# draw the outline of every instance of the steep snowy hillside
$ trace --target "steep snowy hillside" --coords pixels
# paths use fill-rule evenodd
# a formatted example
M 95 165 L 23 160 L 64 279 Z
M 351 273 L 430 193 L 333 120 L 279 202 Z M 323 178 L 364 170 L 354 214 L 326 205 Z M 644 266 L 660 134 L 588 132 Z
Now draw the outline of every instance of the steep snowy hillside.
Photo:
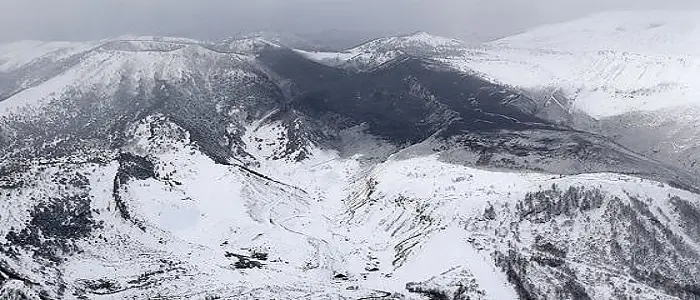
M 558 91 L 571 100 L 570 104 L 562 103 L 568 107 L 581 110 L 597 118 L 612 116 L 634 111 L 650 111 L 682 105 L 697 104 L 700 98 L 696 77 L 700 72 L 700 12 L 633 12 L 603 13 L 566 23 L 543 26 L 518 35 L 488 43 L 462 57 L 449 59 L 453 65 L 464 70 L 475 71 L 499 82 L 531 90 Z
M 376 40 L 356 49 L 357 56 L 336 64 L 319 58 L 319 54 L 292 49 L 259 36 L 234 39 L 214 44 L 174 38 L 132 37 L 97 42 L 94 46 L 44 60 L 22 58 L 23 67 L 6 69 L 0 79 L 0 100 L 0 298 L 35 299 L 614 299 L 692 299 L 700 296 L 700 186 L 697 176 L 628 150 L 603 136 L 569 128 L 540 116 L 538 101 L 517 89 L 495 83 L 472 72 L 459 72 L 445 62 L 468 51 L 457 41 L 418 34 Z

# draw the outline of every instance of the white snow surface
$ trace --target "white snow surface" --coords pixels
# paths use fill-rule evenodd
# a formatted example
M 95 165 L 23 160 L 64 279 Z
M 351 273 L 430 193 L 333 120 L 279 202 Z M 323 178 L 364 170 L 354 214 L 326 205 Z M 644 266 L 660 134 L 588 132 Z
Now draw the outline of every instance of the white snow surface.
M 464 56 L 447 59 L 449 63 L 461 70 L 478 73 L 498 82 L 526 89 L 560 89 L 573 100 L 573 107 L 598 118 L 622 114 L 632 111 L 649 111 L 685 105 L 697 105 L 700 101 L 700 86 L 697 79 L 700 74 L 700 11 L 652 11 L 648 12 L 618 12 L 597 14 L 574 21 L 538 27 L 524 33 L 487 43 L 469 51 Z
M 185 131 L 161 116 L 152 116 L 129 129 L 131 138 L 124 150 L 149 158 L 155 165 L 156 178 L 130 181 L 118 190 L 134 219 L 144 225 L 144 231 L 118 215 L 111 193 L 118 163 L 102 166 L 88 163 L 72 171 L 88 174 L 94 217 L 106 225 L 78 244 L 85 251 L 72 255 L 60 268 L 70 288 L 78 287 L 84 282 L 108 279 L 124 289 L 117 292 L 90 296 L 95 299 L 145 298 L 158 296 L 189 298 L 222 295 L 239 299 L 297 299 L 359 298 L 399 293 L 410 299 L 422 299 L 419 295 L 406 292 L 406 283 L 450 279 L 451 274 L 470 274 L 483 299 L 517 299 L 517 293 L 491 257 L 491 251 L 505 247 L 515 241 L 484 224 L 483 213 L 488 206 L 512 207 L 528 193 L 556 184 L 564 190 L 571 186 L 597 187 L 612 197 L 626 199 L 631 191 L 646 199 L 659 219 L 666 218 L 670 228 L 680 235 L 684 233 L 672 216 L 676 214 L 668 199 L 676 195 L 697 204 L 700 196 L 655 182 L 620 174 L 593 174 L 562 176 L 524 172 L 497 172 L 441 162 L 438 155 L 421 156 L 404 159 L 391 158 L 376 165 L 359 164 L 360 156 L 342 158 L 335 152 L 312 147 L 308 159 L 300 162 L 271 158 L 282 145 L 283 125 L 274 121 L 250 124 L 243 139 L 249 151 L 261 164 L 253 170 L 271 179 L 259 176 L 236 164 L 229 166 L 216 164 L 193 144 Z M 0 209 L 13 218 L 0 218 L 0 237 L 4 238 L 12 226 L 30 218 L 28 211 L 40 199 L 59 196 L 64 190 L 52 188 L 54 174 L 63 172 L 59 166 L 36 166 L 31 172 L 34 179 L 30 192 L 17 191 L 0 200 Z M 574 218 L 574 226 L 562 226 L 562 238 L 578 243 L 605 237 L 606 223 L 593 221 L 600 229 L 590 231 L 580 224 L 583 218 Z M 233 267 L 238 255 L 250 255 L 257 252 L 269 255 L 262 268 L 238 269 Z M 534 236 L 544 234 L 542 225 L 524 223 L 519 234 L 522 246 L 529 246 Z M 606 289 L 586 291 L 592 296 L 604 297 Z M 34 264 L 31 258 L 22 256 L 25 268 Z M 135 279 L 146 281 L 144 289 L 132 284 Z M 594 211 L 587 215 L 595 220 L 602 212 Z M 341 273 L 348 279 L 333 279 Z M 580 259 L 572 249 L 572 259 Z M 600 268 L 583 263 L 581 267 Z

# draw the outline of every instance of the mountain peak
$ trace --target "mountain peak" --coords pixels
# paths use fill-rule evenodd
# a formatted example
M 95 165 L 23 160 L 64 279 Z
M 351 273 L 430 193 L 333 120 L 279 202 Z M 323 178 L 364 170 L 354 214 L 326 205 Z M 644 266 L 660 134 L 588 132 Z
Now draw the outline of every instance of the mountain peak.
M 303 55 L 312 60 L 331 66 L 343 66 L 350 69 L 357 70 L 369 70 L 406 55 L 413 57 L 446 57 L 462 55 L 466 49 L 465 44 L 458 40 L 434 35 L 424 31 L 419 31 L 411 34 L 378 38 L 355 47 L 341 52 L 316 52 L 298 51 Z
M 357 49 L 369 50 L 370 49 L 382 51 L 396 51 L 409 52 L 441 51 L 445 49 L 459 49 L 464 47 L 464 45 L 460 40 L 433 35 L 424 31 L 420 31 L 408 35 L 380 38 L 364 44 L 356 48 Z
M 427 45 L 440 46 L 459 47 L 463 46 L 463 43 L 457 39 L 440 36 L 429 33 L 425 31 L 418 31 L 411 34 L 389 38 L 390 39 L 407 41 L 408 42 L 419 43 Z
M 429 37 L 434 36 L 426 31 L 417 31 L 407 35 L 405 36 L 425 37 Z
M 279 48 L 284 47 L 275 41 L 270 40 L 264 37 L 255 35 L 249 35 L 249 36 L 238 38 L 231 38 L 224 40 L 221 44 L 229 50 L 236 52 L 249 54 L 250 53 L 256 53 L 262 50 L 272 48 Z
M 322 46 L 302 36 L 292 33 L 280 31 L 259 31 L 255 32 L 238 34 L 228 40 L 235 40 L 258 39 L 277 46 L 286 47 L 294 49 L 315 50 L 323 48 Z

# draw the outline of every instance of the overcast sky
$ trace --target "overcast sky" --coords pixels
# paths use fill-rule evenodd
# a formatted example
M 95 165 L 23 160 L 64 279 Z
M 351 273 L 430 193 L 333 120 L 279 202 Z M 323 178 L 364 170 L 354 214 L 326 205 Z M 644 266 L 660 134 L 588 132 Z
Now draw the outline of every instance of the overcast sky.
M 331 30 L 370 32 L 385 34 L 404 33 L 423 30 L 436 34 L 466 39 L 474 35 L 491 37 L 511 34 L 539 24 L 563 21 L 599 11 L 614 10 L 683 9 L 693 8 L 700 9 L 700 0 L 0 0 L 0 41 L 27 39 L 54 40 L 81 40 L 96 39 L 127 34 L 139 34 L 180 36 L 204 39 L 217 39 L 248 31 L 271 30 L 300 33 L 313 33 Z

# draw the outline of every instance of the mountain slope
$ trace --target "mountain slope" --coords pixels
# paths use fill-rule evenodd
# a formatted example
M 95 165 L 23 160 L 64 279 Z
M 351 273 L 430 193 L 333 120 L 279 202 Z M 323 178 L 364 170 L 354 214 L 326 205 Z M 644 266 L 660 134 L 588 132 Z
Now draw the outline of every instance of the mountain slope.
M 698 297 L 700 251 L 697 224 L 700 208 L 695 176 L 632 152 L 602 136 L 569 128 L 538 116 L 538 100 L 472 73 L 458 72 L 443 60 L 461 52 L 453 41 L 421 35 L 375 40 L 366 51 L 372 56 L 398 48 L 403 54 L 358 68 L 319 62 L 303 52 L 257 38 L 236 39 L 217 44 L 166 38 L 134 38 L 105 41 L 88 50 L 52 61 L 29 61 L 38 72 L 24 85 L 8 85 L 0 109 L 0 297 L 115 299 L 127 298 L 348 299 L 487 299 L 614 298 L 669 299 Z
M 3 44 L 0 49 L 1 56 L 0 57 L 0 72 L 4 73 L 18 69 L 28 64 L 36 61 L 55 62 L 75 54 L 88 50 L 95 45 L 91 43 L 49 42 L 33 41 L 23 41 L 9 44 Z
M 698 238 L 692 217 L 699 212 L 696 195 L 637 178 L 612 174 L 562 176 L 492 172 L 439 162 L 435 157 L 389 160 L 370 169 L 360 168 L 355 159 L 340 159 L 332 152 L 317 151 L 302 163 L 261 159 L 261 170 L 276 170 L 272 180 L 240 167 L 218 165 L 189 143 L 186 132 L 164 119 L 148 119 L 134 128 L 129 152 L 114 162 L 96 163 L 58 162 L 3 176 L 4 195 L 23 204 L 22 208 L 6 202 L 3 209 L 13 216 L 4 223 L 3 272 L 22 275 L 10 281 L 18 290 L 42 290 L 49 298 L 80 296 L 95 298 L 154 297 L 234 297 L 242 299 L 264 297 L 357 298 L 396 294 L 451 294 L 489 299 L 522 298 L 576 297 L 611 298 L 623 295 L 645 299 L 693 296 L 697 275 Z M 46 215 L 71 220 L 57 225 Z M 610 256 L 591 256 L 604 248 Z M 50 286 L 64 286 L 67 291 L 53 290 Z M 616 226 L 617 222 L 634 226 Z
M 521 90 L 537 102 L 540 117 L 559 121 L 581 130 L 596 132 L 612 138 L 623 146 L 670 165 L 698 174 L 696 147 L 699 141 L 693 133 L 698 125 L 698 108 L 700 96 L 696 79 L 700 73 L 700 62 L 697 50 L 697 42 L 700 31 L 700 14 L 696 11 L 670 11 L 648 12 L 629 12 L 603 13 L 568 22 L 542 26 L 514 36 L 495 41 L 442 60 L 456 68 L 468 73 L 476 73 L 489 79 Z
M 700 71 L 697 41 L 700 34 L 699 12 L 635 12 L 603 13 L 570 22 L 543 26 L 518 35 L 488 43 L 453 62 L 458 68 L 478 72 L 499 82 L 533 90 L 559 90 L 572 101 L 567 106 L 584 112 L 597 118 L 613 116 L 636 110 L 649 111 L 681 105 L 696 104 L 699 93 L 695 84 L 695 77 Z

